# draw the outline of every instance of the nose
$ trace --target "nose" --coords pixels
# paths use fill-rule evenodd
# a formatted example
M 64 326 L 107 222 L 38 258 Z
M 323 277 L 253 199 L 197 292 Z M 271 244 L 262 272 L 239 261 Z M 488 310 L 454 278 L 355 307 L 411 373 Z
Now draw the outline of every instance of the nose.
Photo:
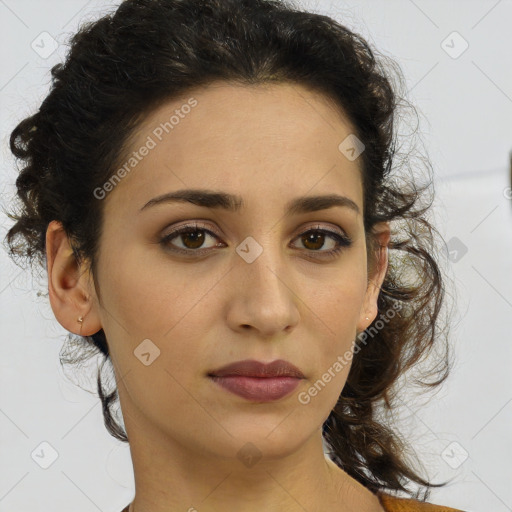
M 227 318 L 231 329 L 242 332 L 253 330 L 265 338 L 274 337 L 283 331 L 288 333 L 297 325 L 300 317 L 298 305 L 301 301 L 298 295 L 291 270 L 284 254 L 279 254 L 279 250 L 265 247 L 259 256 L 250 263 L 242 258 L 235 262 L 235 266 L 229 273 L 229 285 L 230 295 Z

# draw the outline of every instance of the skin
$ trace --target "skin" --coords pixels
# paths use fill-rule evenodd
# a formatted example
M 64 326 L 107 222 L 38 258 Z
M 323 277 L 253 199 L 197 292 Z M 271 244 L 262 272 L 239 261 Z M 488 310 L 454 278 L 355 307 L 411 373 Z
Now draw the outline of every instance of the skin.
M 155 129 L 193 96 L 199 102 L 106 197 L 97 276 L 99 295 L 90 274 L 77 265 L 61 224 L 53 220 L 46 233 L 50 304 L 59 323 L 71 332 L 80 333 L 79 315 L 84 317 L 81 335 L 92 335 L 103 327 L 109 343 L 134 469 L 136 488 L 134 512 L 219 511 L 382 511 L 378 498 L 323 455 L 321 429 L 344 386 L 350 367 L 350 360 L 306 406 L 298 401 L 298 394 L 310 388 L 346 350 L 352 350 L 355 337 L 377 317 L 377 297 L 388 266 L 389 222 L 377 225 L 374 232 L 383 248 L 376 256 L 375 272 L 368 277 L 363 217 L 345 206 L 285 217 L 284 206 L 292 197 L 338 193 L 353 200 L 363 210 L 363 193 L 359 159 L 350 161 L 337 147 L 354 130 L 341 110 L 325 96 L 295 84 L 244 86 L 218 82 L 164 104 L 150 114 L 131 140 L 127 154 L 140 148 Z M 219 387 L 207 377 L 207 372 L 243 358 L 268 362 L 282 358 L 298 366 L 306 377 L 292 394 L 275 402 L 252 403 Z M 162 204 L 140 211 L 141 207 L 157 195 L 186 188 L 202 188 L 242 195 L 246 207 L 236 213 L 184 203 Z M 337 245 L 329 235 L 315 245 L 299 235 L 318 226 L 349 235 L 353 242 L 332 259 L 320 255 Z M 165 246 L 158 241 L 172 229 L 197 220 L 212 232 L 197 249 L 190 238 L 177 236 Z M 235 248 L 250 235 L 264 250 L 251 264 L 240 257 Z M 150 339 L 161 353 L 147 366 L 133 353 L 144 339 Z M 262 457 L 252 466 L 237 456 L 247 442 Z M 170 252 L 173 246 L 207 253 L 194 259 Z

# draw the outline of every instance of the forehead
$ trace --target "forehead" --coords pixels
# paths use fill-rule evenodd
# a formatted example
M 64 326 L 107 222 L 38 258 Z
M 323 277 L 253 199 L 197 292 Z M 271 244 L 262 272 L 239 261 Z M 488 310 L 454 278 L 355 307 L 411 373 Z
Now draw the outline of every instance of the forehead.
M 221 82 L 191 90 L 179 98 L 164 102 L 150 113 L 132 136 L 128 145 L 124 165 L 126 171 L 108 200 L 118 207 L 128 207 L 124 199 L 134 199 L 128 203 L 140 207 L 152 197 L 163 193 L 186 188 L 207 188 L 232 192 L 244 197 L 264 195 L 269 198 L 277 189 L 286 203 L 285 192 L 290 191 L 290 197 L 305 194 L 311 189 L 315 193 L 331 193 L 335 187 L 360 204 L 361 184 L 359 160 L 349 160 L 340 149 L 340 145 L 355 132 L 340 106 L 322 94 L 299 85 L 286 83 L 244 86 Z

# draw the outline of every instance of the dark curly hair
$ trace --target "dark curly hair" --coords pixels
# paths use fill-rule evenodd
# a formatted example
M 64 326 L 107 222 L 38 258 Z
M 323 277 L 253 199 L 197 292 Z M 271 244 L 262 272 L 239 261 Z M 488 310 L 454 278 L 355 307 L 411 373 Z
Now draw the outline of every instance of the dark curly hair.
M 357 337 L 351 369 L 338 402 L 323 425 L 323 439 L 333 462 L 374 493 L 380 490 L 403 491 L 419 499 L 421 493 L 407 488 L 409 481 L 424 487 L 422 500 L 428 499 L 430 487 L 440 487 L 419 475 L 406 457 L 406 444 L 381 414 L 393 411 L 400 378 L 413 366 L 418 373 L 416 384 L 433 389 L 447 378 L 452 365 L 447 335 L 449 322 L 440 323 L 445 297 L 445 279 L 437 262 L 439 233 L 426 217 L 434 196 L 424 202 L 424 192 L 432 190 L 431 163 L 423 155 L 411 166 L 413 152 L 398 152 L 398 107 L 409 107 L 417 115 L 416 109 L 407 101 L 401 69 L 395 61 L 378 53 L 360 36 L 328 16 L 302 11 L 288 0 L 124 0 L 113 13 L 83 24 L 73 37 L 65 62 L 53 66 L 51 89 L 35 114 L 22 120 L 10 134 L 10 149 L 23 166 L 16 181 L 19 210 L 6 214 L 15 221 L 6 236 L 11 257 L 45 265 L 45 237 L 49 222 L 59 220 L 70 240 L 78 263 L 85 262 L 94 278 L 104 205 L 92 192 L 106 182 L 124 159 L 128 142 L 146 116 L 165 101 L 174 99 L 188 90 L 220 80 L 243 85 L 288 82 L 308 87 L 335 101 L 344 110 L 365 148 L 358 161 L 362 170 L 364 218 L 369 272 L 373 272 L 378 246 L 372 228 L 377 222 L 392 221 L 388 271 L 378 296 L 379 319 Z M 73 356 L 64 344 L 60 363 L 76 363 L 96 354 L 111 364 L 108 342 L 102 330 L 89 337 L 68 336 L 69 346 L 79 349 L 81 356 Z M 106 429 L 116 438 L 128 442 L 127 434 L 111 413 L 118 399 L 117 390 L 106 391 L 98 369 L 97 388 L 102 404 Z M 415 170 L 422 168 L 431 178 L 419 186 Z M 436 360 L 420 370 L 416 364 L 436 352 Z M 405 137 L 412 141 L 417 130 Z

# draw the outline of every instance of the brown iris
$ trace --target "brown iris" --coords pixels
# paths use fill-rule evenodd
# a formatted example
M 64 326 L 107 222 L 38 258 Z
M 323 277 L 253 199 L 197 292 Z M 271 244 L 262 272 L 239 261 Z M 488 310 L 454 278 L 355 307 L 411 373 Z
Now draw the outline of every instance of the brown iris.
M 317 232 L 311 232 L 308 234 L 304 234 L 301 238 L 303 242 L 305 247 L 311 249 L 319 249 L 323 246 L 325 239 L 325 234 Z M 309 242 L 314 244 L 312 245 L 318 245 L 318 247 L 308 247 Z M 318 240 L 320 240 L 320 243 L 318 243 Z
M 190 249 L 196 249 L 200 247 L 204 242 L 204 232 L 197 230 L 199 231 L 192 231 L 184 233 L 180 235 L 185 246 Z M 191 240 L 191 245 L 189 245 L 185 242 L 186 238 Z

